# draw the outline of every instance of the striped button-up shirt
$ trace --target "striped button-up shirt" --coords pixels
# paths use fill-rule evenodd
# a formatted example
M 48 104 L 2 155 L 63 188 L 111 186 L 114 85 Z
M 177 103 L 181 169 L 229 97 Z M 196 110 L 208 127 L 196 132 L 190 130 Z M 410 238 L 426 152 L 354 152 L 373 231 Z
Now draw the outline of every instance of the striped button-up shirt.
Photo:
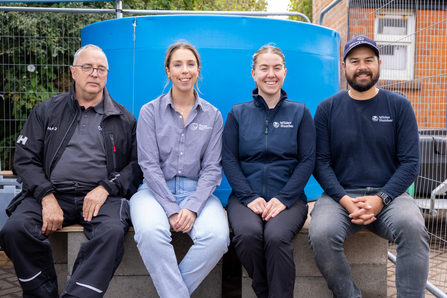
M 195 103 L 188 117 L 186 125 L 184 125 L 183 117 L 173 104 L 170 92 L 144 105 L 140 112 L 137 128 L 138 158 L 139 164 L 143 172 L 146 183 L 154 194 L 156 199 L 163 207 L 168 217 L 181 211 L 174 196 L 167 187 L 166 181 L 172 179 L 176 176 L 181 176 L 198 181 L 197 189 L 189 198 L 184 208 L 191 210 L 199 215 L 208 198 L 220 183 L 222 178 L 221 159 L 223 120 L 220 111 L 206 101 L 200 98 L 195 90 Z

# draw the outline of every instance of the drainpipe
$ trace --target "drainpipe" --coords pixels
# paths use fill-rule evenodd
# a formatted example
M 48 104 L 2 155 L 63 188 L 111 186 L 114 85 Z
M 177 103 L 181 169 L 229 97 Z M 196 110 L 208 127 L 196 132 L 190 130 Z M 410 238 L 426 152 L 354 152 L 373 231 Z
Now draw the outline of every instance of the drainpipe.
M 337 4 L 343 0 L 334 0 L 334 1 L 325 8 L 324 8 L 320 14 L 319 19 L 319 25 L 323 25 L 323 19 L 325 14 L 329 11 Z

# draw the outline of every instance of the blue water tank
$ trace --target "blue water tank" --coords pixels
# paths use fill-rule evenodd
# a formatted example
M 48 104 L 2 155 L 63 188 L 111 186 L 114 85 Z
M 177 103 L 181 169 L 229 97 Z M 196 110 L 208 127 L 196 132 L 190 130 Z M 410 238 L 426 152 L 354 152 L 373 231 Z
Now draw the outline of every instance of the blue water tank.
M 107 55 L 110 70 L 108 78 L 107 87 L 114 99 L 123 104 L 137 117 L 142 106 L 169 90 L 170 86 L 164 87 L 167 79 L 164 69 L 164 55 L 170 45 L 180 40 L 186 40 L 197 48 L 202 59 L 202 81 L 200 86 L 201 96 L 220 110 L 224 120 L 234 104 L 252 100 L 251 92 L 255 87 L 251 74 L 252 55 L 263 45 L 274 42 L 285 54 L 287 74 L 283 88 L 289 95 L 289 100 L 304 102 L 313 114 L 319 102 L 325 98 L 339 92 L 339 49 L 340 35 L 335 31 L 321 26 L 293 21 L 255 17 L 188 15 L 156 16 L 115 19 L 92 24 L 81 30 L 81 45 L 94 44 L 102 48 Z M 323 191 L 312 176 L 305 189 L 309 200 L 315 200 Z M 215 193 L 225 206 L 231 189 L 225 178 Z

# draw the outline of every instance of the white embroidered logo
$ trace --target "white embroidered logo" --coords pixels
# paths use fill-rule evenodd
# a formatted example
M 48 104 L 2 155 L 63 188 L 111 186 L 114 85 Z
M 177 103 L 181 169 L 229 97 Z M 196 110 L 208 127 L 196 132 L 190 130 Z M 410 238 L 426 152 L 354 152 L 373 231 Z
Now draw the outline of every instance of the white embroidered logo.
M 190 130 L 197 130 L 198 126 L 198 124 L 196 123 L 191 123 L 190 126 Z
M 294 126 L 291 121 L 280 121 L 280 127 L 283 128 L 293 128 Z
M 209 130 L 214 128 L 206 125 L 199 124 L 199 130 Z
M 392 120 L 390 116 L 373 116 L 372 119 L 374 122 L 393 122 L 393 118 Z
M 29 138 L 22 135 L 21 134 L 18 138 L 17 143 L 23 143 L 21 144 L 25 145 L 28 139 Z
M 57 129 L 57 127 L 49 127 L 48 125 L 47 130 L 52 131 L 56 131 Z
M 279 127 L 279 123 L 278 122 L 274 122 L 273 124 L 274 128 L 278 128 Z

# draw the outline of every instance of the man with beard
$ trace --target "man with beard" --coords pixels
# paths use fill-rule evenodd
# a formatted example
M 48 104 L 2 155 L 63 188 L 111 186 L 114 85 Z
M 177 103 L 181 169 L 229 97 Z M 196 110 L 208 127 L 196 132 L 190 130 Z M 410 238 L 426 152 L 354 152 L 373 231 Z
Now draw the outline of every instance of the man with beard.
M 346 239 L 363 229 L 367 229 L 381 237 L 397 243 L 396 285 L 398 297 L 425 297 L 425 286 L 428 275 L 429 257 L 428 237 L 423 218 L 413 199 L 405 192 L 419 174 L 419 144 L 417 123 L 410 101 L 399 95 L 376 87 L 380 70 L 379 51 L 375 42 L 364 36 L 358 36 L 346 44 L 342 64 L 350 89 L 339 93 L 324 100 L 319 104 L 314 119 L 317 138 L 316 150 L 317 154 L 314 175 L 325 191 L 314 206 L 309 232 L 309 240 L 316 263 L 334 297 L 361 297 L 361 291 L 352 279 L 349 265 L 343 251 L 342 245 Z

